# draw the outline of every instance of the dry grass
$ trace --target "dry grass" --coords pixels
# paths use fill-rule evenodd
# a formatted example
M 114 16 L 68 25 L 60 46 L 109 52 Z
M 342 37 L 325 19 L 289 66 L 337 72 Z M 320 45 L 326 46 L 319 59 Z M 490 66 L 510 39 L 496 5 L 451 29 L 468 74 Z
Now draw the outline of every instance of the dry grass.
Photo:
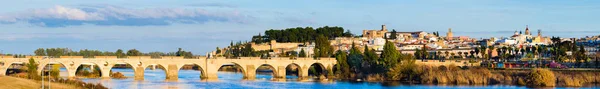
M 552 87 L 556 85 L 556 78 L 553 72 L 547 69 L 543 69 L 537 68 L 536 69 L 532 69 L 532 70 L 528 75 L 527 77 L 528 81 L 527 80 L 528 86 L 539 87 Z
M 418 71 L 417 78 L 410 80 L 400 80 L 403 81 L 419 81 L 423 84 L 454 84 L 463 85 L 467 84 L 474 85 L 500 84 L 519 85 L 526 85 L 532 87 L 550 87 L 555 86 L 578 87 L 583 86 L 587 84 L 598 84 L 600 80 L 600 72 L 594 71 L 552 71 L 548 69 L 515 70 L 492 70 L 485 68 L 481 68 L 477 67 L 473 68 L 463 69 L 453 65 L 445 66 L 421 66 L 423 65 L 415 67 Z M 391 78 L 390 76 L 372 75 L 368 75 L 367 80 L 377 80 L 383 78 Z
M 557 80 L 559 84 L 558 85 L 570 87 L 579 87 L 584 85 L 585 84 L 598 83 L 599 80 L 598 76 L 600 73 L 596 72 L 555 72 L 556 76 L 559 79 Z
M 2 76 L 4 77 L 0 77 L 0 80 L 2 80 L 2 82 L 0 82 L 0 89 L 37 89 L 41 88 L 41 81 L 36 81 L 27 79 L 11 77 L 7 76 Z M 58 83 L 51 83 L 50 86 L 51 89 L 81 89 L 83 88 L 73 85 Z M 48 87 L 48 83 L 45 83 L 45 86 Z
M 421 77 L 421 83 L 430 84 L 488 84 L 489 82 L 490 77 L 492 77 L 492 73 L 488 70 L 483 68 L 477 68 L 473 69 L 463 70 L 457 67 L 437 67 L 423 66 L 424 71 L 422 75 L 421 73 L 420 79 Z

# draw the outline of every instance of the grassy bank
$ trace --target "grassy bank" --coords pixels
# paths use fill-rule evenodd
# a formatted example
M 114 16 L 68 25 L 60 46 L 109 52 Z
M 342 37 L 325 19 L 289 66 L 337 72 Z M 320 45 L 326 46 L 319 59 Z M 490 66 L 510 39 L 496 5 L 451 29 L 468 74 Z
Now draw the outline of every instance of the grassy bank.
M 14 77 L 6 76 L 0 76 L 0 80 L 4 81 L 2 82 L 0 82 L 0 89 L 37 89 L 41 88 L 41 81 L 37 81 L 28 79 Z M 50 83 L 50 85 L 49 86 L 47 82 L 44 84 L 46 88 L 47 87 L 54 89 L 83 89 L 83 87 L 81 87 L 74 85 L 58 83 Z

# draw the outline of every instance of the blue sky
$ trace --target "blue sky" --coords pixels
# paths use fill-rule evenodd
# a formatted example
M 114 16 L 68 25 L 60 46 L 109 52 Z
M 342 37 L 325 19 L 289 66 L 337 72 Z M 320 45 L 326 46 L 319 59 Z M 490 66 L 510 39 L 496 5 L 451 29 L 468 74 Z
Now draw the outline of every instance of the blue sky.
M 364 29 L 379 29 L 381 24 L 386 24 L 389 29 L 395 29 L 399 31 L 421 31 L 445 33 L 448 28 L 452 28 L 456 35 L 461 35 L 482 38 L 509 36 L 516 30 L 523 30 L 527 24 L 533 30 L 542 29 L 544 35 L 549 35 L 565 37 L 578 37 L 599 35 L 600 31 L 597 26 L 600 22 L 600 1 L 594 0 L 579 0 L 575 1 L 559 0 L 293 0 L 150 0 L 101 0 L 93 1 L 71 0 L 11 0 L 0 3 L 0 50 L 6 53 L 31 54 L 36 48 L 67 47 L 77 50 L 82 49 L 94 49 L 106 51 L 114 51 L 118 49 L 138 49 L 144 52 L 160 51 L 167 52 L 175 51 L 179 48 L 201 55 L 218 47 L 226 47 L 230 41 L 247 41 L 252 36 L 269 29 L 279 29 L 293 27 L 300 27 L 341 26 L 358 35 Z

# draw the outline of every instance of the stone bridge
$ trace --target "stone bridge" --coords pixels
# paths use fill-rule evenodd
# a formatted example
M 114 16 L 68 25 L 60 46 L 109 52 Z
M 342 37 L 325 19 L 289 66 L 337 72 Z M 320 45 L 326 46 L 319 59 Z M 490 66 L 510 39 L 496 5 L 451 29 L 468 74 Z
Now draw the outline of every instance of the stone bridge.
M 49 58 L 41 56 L 29 56 L 25 58 L 15 58 L 11 56 L 0 56 L 0 75 L 5 75 L 9 67 L 14 63 L 28 63 L 29 59 L 32 58 L 39 64 L 37 72 L 41 74 L 45 66 L 49 64 L 61 64 L 67 69 L 69 79 L 75 77 L 77 68 L 83 64 L 95 64 L 100 70 L 102 78 L 110 78 L 110 72 L 115 64 L 128 64 L 132 66 L 134 71 L 135 77 L 134 75 L 135 80 L 143 80 L 144 76 L 144 71 L 148 66 L 159 65 L 163 67 L 166 74 L 166 80 L 178 80 L 178 70 L 185 65 L 193 64 L 194 65 L 198 65 L 201 72 L 201 78 L 203 79 L 216 80 L 218 77 L 217 73 L 220 67 L 224 65 L 234 65 L 241 69 L 245 79 L 255 79 L 256 75 L 256 71 L 259 66 L 264 65 L 271 67 L 274 79 L 285 79 L 286 73 L 286 67 L 289 65 L 294 65 L 298 67 L 298 76 L 300 80 L 308 78 L 308 72 L 311 65 L 315 64 L 323 68 L 321 72 L 323 73 L 331 71 L 336 62 L 335 58 L 319 58 L 318 60 L 311 58 L 296 58 L 298 59 L 283 58 L 261 59 L 257 57 L 242 57 L 237 59 L 215 58 L 210 58 L 202 57 L 190 59 L 174 56 L 167 56 L 159 58 L 152 58 L 149 56 L 130 56 L 126 58 L 118 58 L 115 56 L 96 56 L 93 58 L 84 58 L 81 56 L 62 56 L 59 58 Z

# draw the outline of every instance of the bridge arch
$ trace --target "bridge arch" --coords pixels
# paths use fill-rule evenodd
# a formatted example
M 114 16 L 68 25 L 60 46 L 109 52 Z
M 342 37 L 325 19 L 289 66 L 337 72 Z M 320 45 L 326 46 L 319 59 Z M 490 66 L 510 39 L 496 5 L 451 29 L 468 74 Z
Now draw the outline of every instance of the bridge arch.
M 39 66 L 37 70 L 35 70 L 39 73 L 37 74 L 40 75 L 43 73 L 45 67 L 47 67 L 49 65 L 56 65 L 56 64 L 60 65 L 65 68 L 67 75 L 67 77 L 72 77 L 76 75 L 72 75 L 71 72 L 75 72 L 77 70 L 73 70 L 67 65 L 62 62 L 40 62 L 44 64 L 39 64 Z M 48 69 L 51 70 L 53 69 Z
M 183 65 L 179 68 L 178 69 L 180 73 L 178 74 L 179 76 L 177 77 L 182 78 L 187 78 L 180 75 L 184 75 L 185 74 L 181 74 L 181 70 L 185 68 L 183 67 L 187 67 L 185 66 L 188 65 L 188 66 L 190 65 L 193 67 L 190 69 L 195 70 L 196 70 L 201 73 L 199 75 L 200 79 L 206 79 L 207 75 L 206 71 L 204 71 L 206 70 L 201 67 L 203 66 L 201 66 L 197 63 L 188 63 L 190 64 L 186 64 Z M 195 74 L 194 72 L 193 74 Z
M 26 63 L 24 62 L 8 62 L 3 66 L 6 66 L 2 69 L 2 73 L 4 73 L 1 75 L 6 75 L 13 74 L 18 72 L 22 72 L 18 69 L 14 69 L 15 65 L 19 65 L 20 63 L 21 67 L 25 67 L 26 69 Z M 13 67 L 12 69 L 10 68 Z
M 295 77 L 287 77 L 287 75 L 295 76 L 298 78 L 302 77 L 301 76 L 301 73 L 305 72 L 303 71 L 301 66 L 299 64 L 295 63 L 291 63 L 287 65 L 285 69 L 285 73 L 286 75 L 282 75 L 287 79 L 292 79 Z
M 271 78 L 270 78 L 271 80 L 281 77 L 281 74 L 280 76 L 276 68 L 276 67 L 270 64 L 262 64 L 255 68 L 254 70 L 257 75 L 258 74 L 271 72 Z M 268 77 L 266 76 L 254 76 L 257 77 Z M 263 70 L 266 68 L 268 70 Z M 258 69 L 263 69 L 262 71 Z
M 159 64 L 150 64 L 143 66 L 144 69 L 143 74 L 145 80 L 148 77 L 152 77 L 152 76 L 160 78 L 167 79 L 168 77 L 168 65 L 164 64 L 163 64 L 157 63 Z M 158 75 L 152 75 L 149 73 L 155 73 Z M 154 67 L 156 68 L 151 68 Z
M 74 64 L 74 66 L 73 66 L 75 70 L 71 71 L 68 72 L 71 73 L 68 75 L 72 75 L 71 74 L 76 76 L 79 75 L 81 75 L 89 77 L 102 77 L 102 76 L 105 71 L 102 71 L 102 69 L 103 65 L 99 65 L 99 63 L 93 62 L 80 62 L 82 63 Z M 83 65 L 87 65 L 89 66 L 88 68 L 89 70 L 87 71 L 83 69 L 87 69 L 85 68 L 84 68 Z M 96 72 L 99 72 L 98 75 L 96 75 Z M 85 74 L 89 72 L 91 74 Z M 74 76 L 69 76 L 72 77 Z M 106 72 L 108 72 L 107 70 Z
M 307 68 L 308 70 L 307 71 L 309 76 L 312 76 L 310 75 L 314 76 L 319 77 L 323 76 L 327 74 L 327 67 L 321 63 L 319 62 L 314 62 L 316 63 L 312 63 L 309 68 Z
M 109 62 L 105 62 L 104 67 L 105 68 L 102 68 L 103 73 L 103 77 L 105 78 L 109 78 L 113 77 L 113 73 L 121 72 L 125 77 L 135 77 L 135 75 L 128 75 L 122 73 L 124 72 L 131 72 L 136 73 L 136 71 L 140 71 L 141 70 L 137 70 L 136 67 L 138 65 L 134 65 L 130 63 L 126 62 L 115 62 L 111 63 Z M 120 70 L 114 70 L 116 69 L 122 69 Z M 132 71 L 127 71 L 129 69 Z M 118 68 L 115 68 L 116 67 Z
M 251 77 L 247 75 L 250 75 L 248 74 L 247 73 L 246 69 L 248 69 L 244 67 L 238 63 L 234 62 L 226 62 L 228 63 L 223 63 L 219 65 L 216 66 L 219 66 L 217 70 L 220 71 L 224 71 L 228 72 L 226 71 L 233 72 L 241 72 L 242 76 L 242 79 L 247 79 Z M 227 66 L 230 66 L 234 68 L 234 70 L 224 69 L 225 66 L 227 69 Z M 254 78 L 254 76 L 250 76 L 253 78 Z M 218 74 L 217 75 L 218 77 Z

